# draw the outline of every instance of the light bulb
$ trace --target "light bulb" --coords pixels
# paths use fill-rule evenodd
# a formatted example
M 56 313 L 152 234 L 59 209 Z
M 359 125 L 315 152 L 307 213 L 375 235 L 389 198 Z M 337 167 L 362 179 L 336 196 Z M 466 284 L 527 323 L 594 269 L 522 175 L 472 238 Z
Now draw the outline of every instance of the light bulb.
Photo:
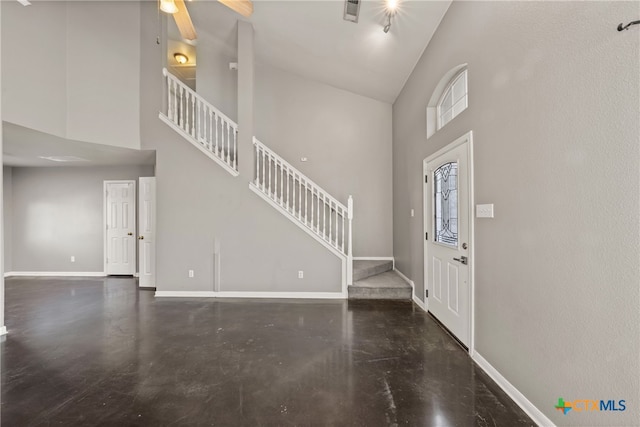
M 161 0 L 160 5 L 160 10 L 161 10 L 166 13 L 171 14 L 178 12 L 178 9 L 174 1 L 175 0 Z
M 399 0 L 386 0 L 386 8 L 389 13 L 393 13 L 397 10 L 398 6 Z
M 181 53 L 175 53 L 174 55 L 174 59 L 180 64 L 186 64 L 188 61 L 188 57 L 185 55 Z

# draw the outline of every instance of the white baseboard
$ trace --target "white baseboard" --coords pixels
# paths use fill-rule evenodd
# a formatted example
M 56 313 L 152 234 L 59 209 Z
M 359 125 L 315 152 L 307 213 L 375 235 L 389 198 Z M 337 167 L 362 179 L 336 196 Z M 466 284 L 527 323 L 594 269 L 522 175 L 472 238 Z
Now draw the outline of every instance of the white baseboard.
M 540 426 L 551 427 L 555 427 L 555 424 L 548 418 L 536 407 L 519 391 L 505 378 L 485 359 L 475 349 L 472 358 L 477 364 L 481 368 L 501 387 L 506 394 L 510 396 L 513 401 L 537 424 Z
M 139 278 L 139 273 L 137 272 L 133 274 L 133 277 L 138 278 Z
M 427 312 L 427 306 L 424 302 L 419 299 L 415 293 L 415 283 L 411 280 L 399 270 L 395 268 L 394 267 L 394 271 L 406 282 L 412 287 L 412 299 L 414 303 L 424 311 Z
M 428 310 L 427 305 L 416 296 L 415 291 L 414 292 L 412 295 L 412 299 L 415 304 L 424 311 L 427 312 L 428 312 Z
M 346 299 L 347 295 L 342 292 L 244 292 L 222 291 L 217 294 L 221 298 L 262 298 L 285 299 Z
M 156 291 L 154 296 L 159 297 L 194 298 L 260 298 L 283 299 L 346 299 L 347 297 L 344 293 L 340 292 L 271 292 L 229 291 L 213 292 L 205 291 Z
M 415 289 L 415 285 L 413 281 L 411 280 L 399 270 L 395 268 L 393 270 L 407 283 Z
M 6 326 L 2 326 L 1 328 L 0 326 L 0 336 L 6 335 L 8 332 L 6 328 Z
M 218 293 L 210 291 L 155 291 L 155 297 L 165 297 L 188 298 L 193 298 L 212 297 L 216 297 Z
M 12 272 L 5 272 L 4 275 L 5 278 L 13 276 L 16 273 Z
M 27 276 L 46 277 L 104 277 L 107 275 L 103 272 L 57 272 L 29 271 L 17 271 L 15 272 L 5 273 L 5 277 L 12 277 L 10 276 L 19 277 Z

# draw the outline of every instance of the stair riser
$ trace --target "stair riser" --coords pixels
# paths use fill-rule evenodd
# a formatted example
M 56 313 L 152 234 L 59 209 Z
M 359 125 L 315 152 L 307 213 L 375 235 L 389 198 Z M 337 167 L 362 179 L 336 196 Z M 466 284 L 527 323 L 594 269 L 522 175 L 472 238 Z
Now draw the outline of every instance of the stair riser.
M 349 299 L 375 299 L 398 300 L 406 300 L 408 301 L 412 299 L 412 289 L 384 288 L 361 288 L 349 287 L 348 294 Z
M 392 270 L 393 266 L 392 260 L 388 262 L 377 266 L 364 269 L 360 269 L 354 270 L 353 275 L 353 280 L 356 281 L 360 280 L 379 274 Z

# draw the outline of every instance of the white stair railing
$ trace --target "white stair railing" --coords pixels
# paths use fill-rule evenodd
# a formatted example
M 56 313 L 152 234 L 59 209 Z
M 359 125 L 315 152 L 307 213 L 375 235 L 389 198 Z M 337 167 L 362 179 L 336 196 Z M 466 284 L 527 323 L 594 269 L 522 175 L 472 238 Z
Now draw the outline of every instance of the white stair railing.
M 349 196 L 347 206 L 344 205 L 286 161 L 254 137 L 255 159 L 255 177 L 251 185 L 254 191 L 261 193 L 307 231 L 347 261 L 347 283 L 352 284 L 352 238 L 353 198 Z
M 167 109 L 166 114 L 160 112 L 160 118 L 185 138 L 235 176 L 238 176 L 237 141 L 237 124 L 187 86 L 165 68 L 162 72 L 166 79 Z

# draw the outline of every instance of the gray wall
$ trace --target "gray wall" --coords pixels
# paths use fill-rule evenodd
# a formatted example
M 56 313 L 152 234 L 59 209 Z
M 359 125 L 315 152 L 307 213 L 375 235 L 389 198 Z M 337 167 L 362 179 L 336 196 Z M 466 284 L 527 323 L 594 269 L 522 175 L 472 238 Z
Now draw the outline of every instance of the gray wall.
M 16 2 L 0 2 L 2 13 L 1 29 L 2 33 L 2 68 L 3 90 L 2 94 L 3 120 L 59 136 L 66 136 L 66 29 L 66 7 L 64 3 L 52 2 L 41 2 L 33 7 L 25 7 Z M 14 58 L 21 58 L 17 62 Z
M 231 119 L 237 122 L 237 91 L 238 71 L 229 70 L 229 62 L 237 62 L 237 33 L 233 32 L 233 37 L 229 40 L 223 41 L 206 31 L 206 26 L 204 31 L 198 30 L 197 58 L 196 75 L 196 85 L 197 93 L 203 97 Z M 233 44 L 234 48 L 230 48 L 229 44 Z
M 5 288 L 4 275 L 5 274 L 0 274 L 0 327 L 5 326 L 4 317 L 5 295 Z M 0 103 L 0 164 L 3 164 L 3 138 L 2 134 L 3 128 L 3 120 L 1 101 Z M 0 206 L 0 224 L 2 225 L 0 228 L 0 243 L 4 242 L 4 207 Z M 1 31 L 0 34 L 0 94 L 2 94 L 2 64 Z M 3 244 L 0 244 L 0 263 L 4 264 L 0 270 L 4 273 L 5 269 L 4 262 L 4 256 L 5 250 Z M 0 191 L 3 192 L 4 182 L 0 187 Z M 4 168 L 3 173 L 0 178 L 4 181 Z M 0 23 L 2 20 L 1 18 L 2 12 L 0 7 Z M 3 195 L 0 195 L 0 199 L 2 199 Z
M 3 192 L 2 196 L 3 204 L 4 243 L 4 272 L 8 272 L 12 271 L 13 264 L 12 259 L 12 228 L 13 230 L 12 221 L 13 206 L 12 187 L 12 167 L 3 166 Z
M 103 214 L 103 180 L 136 179 L 141 176 L 153 176 L 153 166 L 106 166 L 104 167 L 84 167 L 12 168 L 13 220 L 11 229 L 13 260 L 13 271 L 90 272 L 100 272 L 104 271 L 103 260 L 103 233 L 104 229 Z M 71 255 L 75 256 L 76 263 L 69 262 Z
M 143 149 L 157 149 L 156 167 L 157 187 L 157 290 L 162 291 L 214 291 L 213 266 L 215 241 L 220 245 L 221 275 L 221 291 L 291 291 L 337 292 L 341 290 L 340 260 L 248 189 L 249 176 L 233 177 L 159 120 L 157 114 L 162 104 L 160 88 L 164 87 L 160 72 L 163 47 L 155 44 L 157 32 L 157 12 L 155 3 L 142 3 L 141 84 L 141 135 Z M 305 270 L 305 279 L 297 279 L 297 270 Z M 190 269 L 195 270 L 195 278 L 188 279 L 186 272 Z
M 638 2 L 454 2 L 393 107 L 394 252 L 397 267 L 415 282 L 418 296 L 423 295 L 422 159 L 472 129 L 475 134 L 475 203 L 495 203 L 496 218 L 475 220 L 475 310 L 476 350 L 557 425 L 635 425 L 638 421 L 639 389 L 639 286 L 640 279 L 639 180 L 639 104 L 640 47 L 637 29 L 620 33 L 614 27 L 639 15 Z M 435 87 L 446 71 L 461 63 L 469 63 L 469 108 L 427 141 L 425 133 L 425 107 Z M 572 413 L 566 417 L 552 407 L 558 396 L 567 399 L 627 399 L 626 413 Z M 416 209 L 416 218 L 409 218 L 410 208 Z
M 392 256 L 392 232 L 391 145 L 392 133 L 390 104 L 365 97 L 292 74 L 265 64 L 258 64 L 255 70 L 254 113 L 254 131 L 259 139 L 346 205 L 348 194 L 353 195 L 355 204 L 354 235 L 354 256 Z M 237 98 L 238 72 L 229 70 L 228 63 L 238 59 L 236 34 L 222 38 L 204 25 L 199 32 L 197 51 L 197 92 L 231 118 L 237 120 Z M 309 159 L 307 163 L 300 162 L 301 156 Z
M 255 134 L 260 140 L 346 205 L 349 193 L 354 196 L 354 256 L 392 256 L 392 186 L 391 181 L 392 157 L 391 142 L 392 136 L 391 105 L 301 77 L 261 63 L 256 69 L 255 104 Z M 300 162 L 301 157 L 308 157 L 308 162 Z
M 3 120 L 69 139 L 133 148 L 140 148 L 139 125 L 139 5 L 134 2 L 36 2 L 28 8 L 16 2 L 0 2 L 3 12 L 1 26 L 4 43 L 2 47 L 4 89 L 2 99 L 5 111 Z

